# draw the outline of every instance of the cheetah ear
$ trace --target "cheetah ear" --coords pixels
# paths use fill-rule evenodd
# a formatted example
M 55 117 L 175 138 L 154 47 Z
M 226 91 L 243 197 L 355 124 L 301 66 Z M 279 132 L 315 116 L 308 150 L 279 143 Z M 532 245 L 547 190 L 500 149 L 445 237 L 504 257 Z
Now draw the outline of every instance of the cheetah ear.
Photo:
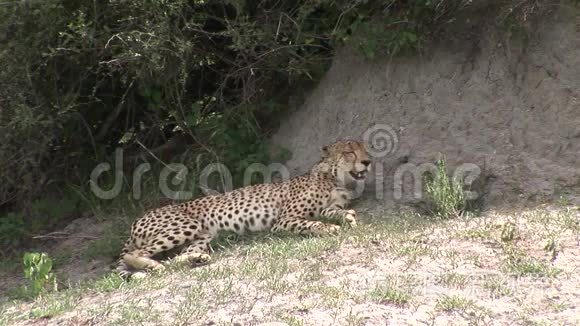
M 322 148 L 321 146 L 322 156 L 324 157 L 328 157 L 329 155 L 329 150 L 328 146 L 323 146 Z

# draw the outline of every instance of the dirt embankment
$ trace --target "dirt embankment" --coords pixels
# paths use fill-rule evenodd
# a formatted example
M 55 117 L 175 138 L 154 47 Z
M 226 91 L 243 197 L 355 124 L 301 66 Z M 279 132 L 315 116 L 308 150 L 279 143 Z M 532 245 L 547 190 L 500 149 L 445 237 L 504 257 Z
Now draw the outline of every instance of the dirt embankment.
M 413 198 L 409 178 L 405 178 L 402 195 L 396 192 L 401 169 L 410 168 L 407 162 L 417 165 L 433 162 L 444 154 L 451 170 L 474 163 L 480 170 L 485 187 L 477 189 L 484 194 L 485 204 L 500 205 L 525 200 L 540 201 L 564 196 L 573 201 L 579 201 L 580 176 L 580 15 L 578 8 L 554 6 L 554 11 L 539 19 L 530 30 L 516 34 L 501 28 L 490 13 L 457 20 L 449 29 L 448 36 L 411 57 L 385 58 L 369 62 L 353 49 L 341 49 L 328 73 L 302 106 L 285 121 L 273 139 L 273 144 L 284 146 L 294 154 L 288 166 L 294 173 L 303 172 L 319 157 L 319 147 L 338 138 L 359 137 L 378 124 L 388 125 L 396 135 L 389 136 L 394 149 L 375 158 L 375 171 L 382 174 L 366 190 L 376 193 L 379 199 L 388 203 L 400 203 Z

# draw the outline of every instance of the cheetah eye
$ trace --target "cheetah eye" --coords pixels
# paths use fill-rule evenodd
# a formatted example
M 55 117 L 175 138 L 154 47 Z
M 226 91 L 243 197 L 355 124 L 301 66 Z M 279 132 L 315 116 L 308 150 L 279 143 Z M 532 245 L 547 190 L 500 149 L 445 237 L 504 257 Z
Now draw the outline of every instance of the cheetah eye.
M 346 158 L 350 160 L 354 160 L 356 159 L 356 155 L 355 153 L 351 151 L 346 151 L 348 152 L 343 152 L 343 154 Z

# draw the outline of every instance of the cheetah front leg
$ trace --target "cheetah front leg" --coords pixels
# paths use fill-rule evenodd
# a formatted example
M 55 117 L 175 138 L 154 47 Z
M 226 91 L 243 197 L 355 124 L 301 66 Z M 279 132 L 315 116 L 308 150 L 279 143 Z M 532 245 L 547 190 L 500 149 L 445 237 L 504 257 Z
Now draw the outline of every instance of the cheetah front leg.
M 304 234 L 320 236 L 322 235 L 335 234 L 340 230 L 340 226 L 333 224 L 325 223 L 320 221 L 316 221 L 308 220 L 304 218 L 300 217 L 282 217 L 275 223 L 271 229 L 272 232 L 286 231 L 298 234 Z
M 320 215 L 328 217 L 340 217 L 342 221 L 348 224 L 352 227 L 354 227 L 357 225 L 356 218 L 356 211 L 350 209 L 348 210 L 344 208 L 349 204 L 350 198 L 350 194 L 346 189 L 342 188 L 335 188 L 331 193 L 330 198 L 326 207 L 321 211 Z
M 155 246 L 151 246 L 141 249 L 137 249 L 129 252 L 123 255 L 123 265 L 126 269 L 129 265 L 132 268 L 139 270 L 161 270 L 165 267 L 159 262 L 151 257 L 157 253 L 161 251 Z
M 208 233 L 197 234 L 196 236 L 187 247 L 184 248 L 178 256 L 176 256 L 173 260 L 179 264 L 188 263 L 186 264 L 199 265 L 208 263 L 211 259 L 209 252 L 210 247 L 209 245 L 212 239 L 212 235 Z

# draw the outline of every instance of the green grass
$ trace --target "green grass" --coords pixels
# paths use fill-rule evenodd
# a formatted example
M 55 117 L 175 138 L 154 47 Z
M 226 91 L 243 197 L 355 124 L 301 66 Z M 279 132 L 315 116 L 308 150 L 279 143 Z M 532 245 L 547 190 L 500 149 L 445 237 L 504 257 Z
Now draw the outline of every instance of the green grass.
M 302 283 L 298 289 L 299 296 L 313 296 L 319 298 L 320 305 L 329 308 L 335 308 L 340 307 L 345 300 L 352 300 L 356 301 L 360 300 L 359 296 L 352 293 L 346 284 L 333 285 L 329 285 L 320 282 L 318 283 Z
M 513 294 L 513 291 L 509 287 L 505 278 L 500 276 L 492 276 L 494 277 L 489 277 L 484 280 L 483 284 L 483 288 L 489 290 L 492 297 L 495 298 L 505 296 L 509 296 Z
M 104 293 L 113 292 L 131 286 L 131 284 L 126 282 L 122 277 L 115 273 L 110 273 L 98 279 L 91 284 L 91 289 L 99 293 Z
M 146 297 L 142 299 L 132 300 L 116 308 L 115 314 L 117 317 L 113 320 L 113 324 L 140 324 L 145 322 L 149 323 L 162 324 L 163 318 L 159 311 L 155 306 L 154 301 L 150 298 Z
M 539 260 L 526 254 L 526 253 L 510 245 L 506 246 L 505 247 L 504 251 L 507 257 L 504 261 L 504 270 L 513 275 L 520 277 L 524 276 L 541 277 L 555 277 L 561 273 L 560 269 L 550 266 L 547 262 Z
M 555 312 L 562 312 L 570 308 L 571 308 L 572 304 L 568 302 L 563 302 L 556 299 L 549 299 L 548 305 L 554 313 Z
M 449 295 L 443 295 L 438 299 L 436 308 L 442 311 L 447 312 L 451 312 L 458 311 L 463 312 L 472 307 L 476 305 L 473 300 L 456 295 L 447 296 Z
M 456 313 L 462 316 L 467 320 L 469 325 L 473 325 L 488 324 L 491 313 L 488 309 L 478 305 L 472 300 L 458 295 L 441 295 L 437 301 L 436 308 L 438 310 L 447 313 Z
M 304 322 L 300 319 L 288 313 L 284 312 L 281 312 L 276 315 L 276 319 L 283 322 L 288 324 L 290 326 L 300 326 L 304 325 Z
M 273 235 L 268 233 L 232 238 L 218 239 L 214 247 L 218 251 L 211 255 L 215 262 L 203 268 L 192 269 L 187 266 L 171 265 L 167 271 L 152 274 L 144 280 L 126 282 L 114 273 L 106 275 L 96 280 L 84 282 L 34 301 L 32 305 L 37 306 L 28 317 L 33 318 L 56 316 L 75 307 L 73 298 L 78 298 L 79 294 L 136 293 L 143 291 L 151 291 L 166 288 L 168 283 L 167 277 L 171 275 L 205 283 L 220 282 L 221 286 L 216 289 L 203 289 L 202 292 L 190 290 L 186 300 L 179 305 L 190 307 L 197 306 L 197 312 L 187 313 L 176 313 L 175 318 L 181 320 L 194 319 L 209 308 L 198 304 L 207 296 L 212 297 L 217 304 L 224 303 L 237 294 L 232 280 L 244 279 L 253 284 L 265 293 L 277 294 L 292 290 L 284 278 L 291 272 L 297 273 L 301 288 L 320 294 L 331 301 L 340 302 L 348 293 L 344 288 L 328 286 L 306 287 L 311 283 L 322 277 L 322 272 L 332 267 L 332 254 L 345 243 L 367 245 L 372 241 L 385 241 L 394 238 L 392 235 L 401 231 L 413 229 L 412 225 L 378 224 L 371 224 L 352 230 L 346 230 L 337 236 L 323 237 L 302 237 L 291 235 Z M 145 317 L 135 312 L 137 304 L 126 302 L 116 318 L 116 322 L 141 322 Z M 88 256 L 106 253 L 120 248 L 116 245 L 105 245 L 105 250 L 99 246 L 112 238 L 120 238 L 115 235 L 111 235 L 89 246 Z M 99 313 L 107 315 L 108 305 L 104 305 Z M 226 262 L 238 257 L 246 257 L 231 264 Z M 326 255 L 329 257 L 327 262 L 319 257 Z
M 426 193 L 432 207 L 433 214 L 444 219 L 460 216 L 465 209 L 467 204 L 463 189 L 463 181 L 464 180 L 448 176 L 445 159 L 443 158 L 436 162 L 437 171 L 425 179 L 426 183 L 425 187 Z
M 516 312 L 516 316 L 519 323 L 519 324 L 527 326 L 549 326 L 553 325 L 553 324 L 547 321 L 541 319 L 539 320 L 535 319 L 530 316 L 530 312 L 526 311 L 522 311 L 520 312 Z
M 507 268 L 511 274 L 512 273 L 517 276 L 523 276 L 546 277 L 554 277 L 561 273 L 561 270 L 548 265 L 547 263 L 531 258 L 526 258 L 528 259 L 507 262 Z
M 386 287 L 382 286 L 376 288 L 369 293 L 369 296 L 372 300 L 382 304 L 391 304 L 401 306 L 405 305 L 409 303 L 412 297 L 411 293 L 409 291 L 392 287 L 386 286 Z
M 346 315 L 345 322 L 350 326 L 360 326 L 365 325 L 364 318 L 358 314 L 354 313 L 351 311 L 350 310 L 347 316 Z
M 124 243 L 128 237 L 131 223 L 131 219 L 124 217 L 120 217 L 111 221 L 106 225 L 105 229 L 102 233 L 102 236 L 95 240 L 90 241 L 83 253 L 83 257 L 86 262 L 92 259 L 105 257 L 109 258 L 118 257 Z
M 461 274 L 453 272 L 448 272 L 450 273 L 445 273 L 440 275 L 438 278 L 438 282 L 444 284 L 448 286 L 462 288 L 466 286 L 468 282 L 468 276 L 466 275 Z
M 71 310 L 75 307 L 81 294 L 74 291 L 63 291 L 53 295 L 49 295 L 36 300 L 34 307 L 29 311 L 29 317 L 33 319 L 54 317 Z
M 491 239 L 492 237 L 492 231 L 486 228 L 476 228 L 478 229 L 474 229 L 464 230 L 460 231 L 458 235 L 459 236 L 466 239 L 475 240 L 482 240 Z
M 65 249 L 51 255 L 51 257 L 53 261 L 54 267 L 57 268 L 61 266 L 63 266 L 69 263 L 71 259 L 73 254 L 72 250 L 68 249 Z
M 176 323 L 176 324 L 185 325 L 194 323 L 194 321 L 198 320 L 207 313 L 208 307 L 205 305 L 198 303 L 204 299 L 200 296 L 204 293 L 201 284 L 196 285 L 187 290 L 186 298 L 179 304 L 173 317 Z

